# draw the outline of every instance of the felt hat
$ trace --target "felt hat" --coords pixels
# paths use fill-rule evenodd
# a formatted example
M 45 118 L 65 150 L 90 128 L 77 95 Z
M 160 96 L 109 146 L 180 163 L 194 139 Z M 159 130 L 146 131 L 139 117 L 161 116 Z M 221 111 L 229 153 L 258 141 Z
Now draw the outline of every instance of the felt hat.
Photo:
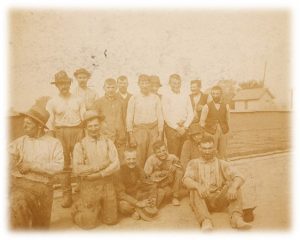
M 74 73 L 74 76 L 77 77 L 77 75 L 82 74 L 84 74 L 88 76 L 89 78 L 91 75 L 91 73 L 84 68 L 79 68 L 81 69 L 77 69 Z
M 66 72 L 62 70 L 55 74 L 54 81 L 50 83 L 53 84 L 57 84 L 61 83 L 70 82 L 72 81 L 71 78 L 70 79 Z
M 50 115 L 46 109 L 41 107 L 37 105 L 33 105 L 27 112 L 20 112 L 21 115 L 30 117 L 31 118 L 40 124 L 45 128 L 47 128 L 46 124 L 48 120 Z

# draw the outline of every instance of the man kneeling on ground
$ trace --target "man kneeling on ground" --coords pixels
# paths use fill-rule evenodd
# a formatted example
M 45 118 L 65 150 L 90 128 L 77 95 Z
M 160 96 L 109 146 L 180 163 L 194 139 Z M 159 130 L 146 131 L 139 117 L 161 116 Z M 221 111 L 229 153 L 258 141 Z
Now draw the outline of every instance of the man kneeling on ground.
M 84 124 L 86 128 L 87 136 L 75 145 L 73 156 L 74 173 L 81 177 L 80 188 L 80 198 L 74 205 L 72 211 L 72 217 L 75 224 L 84 229 L 88 229 L 98 227 L 100 220 L 100 216 L 105 224 L 115 224 L 117 221 L 117 203 L 116 192 L 114 186 L 113 177 L 116 172 L 120 169 L 120 165 L 116 148 L 112 141 L 101 134 L 101 123 L 104 119 L 104 116 L 97 113 L 97 112 L 90 110 L 85 113 L 84 118 Z
M 127 215 L 131 215 L 131 217 L 137 220 L 141 218 L 144 220 L 149 221 L 156 215 L 158 211 L 156 207 L 156 201 L 157 195 L 156 186 L 151 180 L 147 179 L 143 169 L 137 164 L 137 153 L 135 148 L 130 148 L 125 150 L 125 164 L 121 167 L 119 175 L 117 184 L 118 188 L 119 210 L 122 214 Z
M 158 193 L 157 206 L 159 206 L 165 198 L 166 199 L 170 194 L 172 197 L 172 204 L 175 206 L 179 206 L 180 204 L 178 197 L 179 197 L 179 193 L 182 177 L 183 175 L 182 166 L 177 156 L 172 154 L 168 153 L 165 143 L 162 141 L 156 141 L 153 145 L 154 154 L 149 157 L 146 161 L 144 169 L 146 176 L 150 177 L 151 180 L 157 183 Z
M 210 213 L 212 211 L 221 211 L 227 207 L 230 215 L 230 223 L 233 228 L 242 229 L 249 229 L 251 225 L 243 221 L 242 214 L 242 201 L 240 188 L 244 182 L 243 176 L 233 167 L 226 161 L 217 159 L 215 156 L 215 151 L 213 137 L 207 136 L 203 137 L 199 145 L 201 153 L 201 157 L 194 159 L 189 162 L 183 178 L 183 182 L 190 191 L 190 204 L 195 214 L 197 219 L 203 230 L 212 230 L 213 225 Z

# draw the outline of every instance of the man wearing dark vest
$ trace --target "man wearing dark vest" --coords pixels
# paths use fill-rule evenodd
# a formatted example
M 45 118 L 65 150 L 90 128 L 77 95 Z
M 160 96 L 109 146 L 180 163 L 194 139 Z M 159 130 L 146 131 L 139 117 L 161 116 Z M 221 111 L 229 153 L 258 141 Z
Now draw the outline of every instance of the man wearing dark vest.
M 221 101 L 222 97 L 222 89 L 218 86 L 214 86 L 211 91 L 212 101 L 208 103 L 203 107 L 200 119 L 200 126 L 205 129 L 205 134 L 213 137 L 216 150 L 217 150 L 217 156 L 222 159 L 227 159 L 226 153 L 227 147 L 227 138 L 229 130 L 229 122 L 230 114 L 229 105 Z
M 203 106 L 207 103 L 208 95 L 201 92 L 201 80 L 192 80 L 190 83 L 190 88 L 191 94 L 189 95 L 191 100 L 194 116 L 193 123 L 198 123 L 200 120 L 201 113 Z

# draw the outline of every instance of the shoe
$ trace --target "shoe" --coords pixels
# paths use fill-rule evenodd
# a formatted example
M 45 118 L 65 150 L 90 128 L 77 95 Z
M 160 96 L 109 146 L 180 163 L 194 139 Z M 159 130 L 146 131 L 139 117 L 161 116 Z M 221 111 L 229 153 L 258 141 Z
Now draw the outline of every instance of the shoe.
M 61 206 L 64 208 L 68 208 L 72 206 L 72 198 L 71 194 L 66 194 L 68 195 L 64 195 L 63 198 Z
M 213 230 L 213 225 L 211 221 L 212 220 L 206 219 L 202 221 L 202 223 L 201 227 L 202 231 L 208 232 Z
M 242 230 L 247 230 L 251 228 L 253 226 L 249 223 L 245 222 L 241 216 L 235 216 L 237 217 L 232 217 L 231 224 L 232 228 L 234 228 Z
M 247 208 L 249 209 L 244 209 L 243 212 L 243 220 L 248 223 L 251 222 L 255 221 L 254 220 L 254 214 L 253 212 L 255 208 Z
M 135 211 L 131 216 L 131 218 L 136 219 L 134 220 L 139 220 L 140 218 L 140 217 L 139 213 Z
M 180 202 L 177 198 L 173 198 L 172 201 L 172 205 L 175 206 L 180 206 Z

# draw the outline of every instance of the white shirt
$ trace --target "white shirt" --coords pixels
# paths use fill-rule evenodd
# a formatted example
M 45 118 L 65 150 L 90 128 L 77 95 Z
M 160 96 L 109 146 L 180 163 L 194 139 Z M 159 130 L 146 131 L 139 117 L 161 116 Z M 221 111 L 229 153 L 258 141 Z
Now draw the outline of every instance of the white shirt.
M 188 128 L 191 123 L 193 119 L 194 115 L 191 102 L 189 96 L 185 95 L 181 93 L 178 94 L 169 89 L 162 97 L 162 106 L 163 114 L 165 121 L 169 127 L 175 129 L 179 127 L 178 123 L 183 122 L 183 127 Z

